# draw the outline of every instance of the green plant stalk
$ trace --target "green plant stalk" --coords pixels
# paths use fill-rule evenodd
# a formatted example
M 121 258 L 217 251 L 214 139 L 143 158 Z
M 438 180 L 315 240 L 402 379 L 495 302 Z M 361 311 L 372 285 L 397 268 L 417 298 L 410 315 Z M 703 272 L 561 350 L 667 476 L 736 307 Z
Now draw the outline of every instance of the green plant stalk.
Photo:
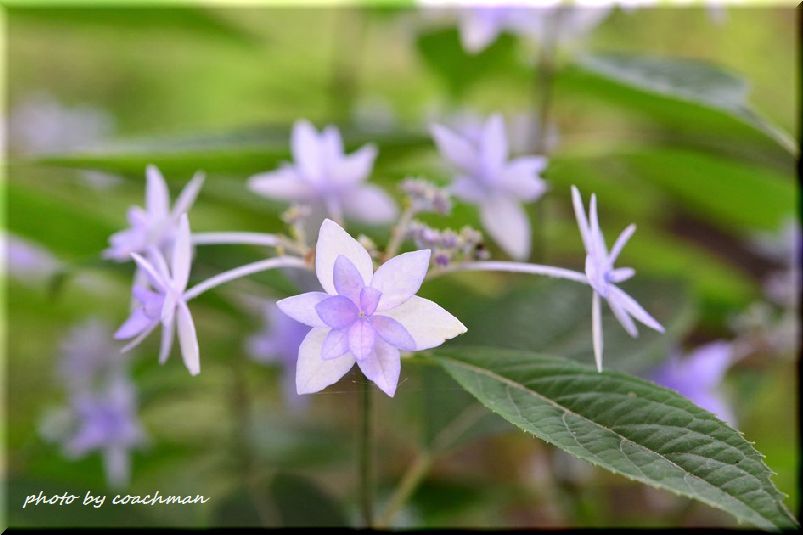
M 360 403 L 360 431 L 358 463 L 358 473 L 360 484 L 360 496 L 361 510 L 364 526 L 370 528 L 374 526 L 374 514 L 373 507 L 374 501 L 373 490 L 373 465 L 372 461 L 373 449 L 373 413 L 370 382 L 364 378 L 361 382 Z

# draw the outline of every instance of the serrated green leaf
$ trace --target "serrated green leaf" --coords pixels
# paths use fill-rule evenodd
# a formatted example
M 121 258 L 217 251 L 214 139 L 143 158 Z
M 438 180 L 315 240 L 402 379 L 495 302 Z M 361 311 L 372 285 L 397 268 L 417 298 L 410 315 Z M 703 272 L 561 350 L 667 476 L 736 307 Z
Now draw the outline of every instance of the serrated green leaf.
M 757 451 L 738 432 L 676 393 L 635 377 L 616 372 L 597 373 L 592 367 L 582 366 L 569 360 L 530 353 L 487 348 L 471 348 L 452 345 L 434 351 L 432 359 L 487 407 L 526 432 L 531 433 L 579 458 L 626 477 L 697 500 L 730 513 L 740 521 L 765 529 L 793 528 L 798 524 L 783 504 L 783 497 L 770 480 L 771 474 Z

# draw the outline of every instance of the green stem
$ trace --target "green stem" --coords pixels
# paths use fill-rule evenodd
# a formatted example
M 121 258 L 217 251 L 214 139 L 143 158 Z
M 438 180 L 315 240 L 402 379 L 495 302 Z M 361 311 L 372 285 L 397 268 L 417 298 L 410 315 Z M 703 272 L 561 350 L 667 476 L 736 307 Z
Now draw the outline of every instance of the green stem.
M 360 499 L 364 526 L 370 528 L 374 526 L 373 497 L 373 465 L 372 461 L 373 449 L 373 414 L 370 382 L 364 378 L 361 382 L 360 413 L 361 411 L 360 445 L 358 471 L 360 480 Z
M 397 513 L 407 501 L 427 474 L 437 456 L 447 449 L 466 431 L 488 412 L 483 406 L 473 405 L 463 411 L 437 434 L 433 440 L 428 450 L 420 451 L 413 462 L 405 473 L 381 515 L 377 521 L 375 527 L 381 529 L 387 528 Z
M 407 206 L 402 213 L 397 224 L 394 228 L 389 242 L 383 256 L 383 261 L 386 261 L 393 257 L 397 254 L 407 235 L 409 226 L 415 214 L 415 210 L 411 206 Z

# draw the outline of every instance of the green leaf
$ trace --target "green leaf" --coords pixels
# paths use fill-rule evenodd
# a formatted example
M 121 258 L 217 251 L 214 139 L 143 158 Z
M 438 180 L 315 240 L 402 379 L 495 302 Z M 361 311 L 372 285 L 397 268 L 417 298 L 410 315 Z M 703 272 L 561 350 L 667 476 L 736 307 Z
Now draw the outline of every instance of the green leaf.
M 580 59 L 577 65 L 560 73 L 556 81 L 558 91 L 586 94 L 616 104 L 626 109 L 644 113 L 677 131 L 685 132 L 710 146 L 715 146 L 739 156 L 751 156 L 765 161 L 769 156 L 789 164 L 797 149 L 793 138 L 762 119 L 746 103 L 747 87 L 743 80 L 714 65 L 697 60 L 630 56 L 614 54 L 590 55 Z
M 281 520 L 281 525 L 287 527 L 327 527 L 346 526 L 348 522 L 340 505 L 327 493 L 310 480 L 297 475 L 285 474 L 277 474 L 273 479 L 270 485 L 270 490 Z
M 454 340 L 455 344 L 473 346 L 478 345 L 561 355 L 589 364 L 593 362 L 591 331 L 591 290 L 587 286 L 567 281 L 542 279 L 523 281 L 499 296 L 480 297 L 460 307 L 460 319 L 467 326 L 468 332 Z M 605 335 L 605 363 L 608 368 L 635 374 L 648 371 L 666 357 L 671 344 L 682 338 L 693 324 L 694 308 L 687 286 L 680 281 L 637 280 L 623 287 L 667 328 L 664 335 L 642 327 L 637 339 L 631 338 L 606 308 L 603 317 L 603 328 Z
M 198 170 L 213 173 L 246 175 L 275 168 L 283 161 L 291 159 L 289 143 L 291 128 L 286 126 L 258 126 L 229 132 L 201 135 L 138 139 L 114 142 L 77 153 L 46 155 L 39 158 L 37 162 L 52 165 L 84 169 L 91 169 L 140 176 L 148 164 L 156 164 L 165 175 L 190 175 Z M 401 155 L 423 146 L 429 146 L 430 141 L 424 134 L 412 132 L 396 132 L 388 134 L 362 132 L 345 127 L 341 130 L 347 152 L 370 142 L 376 144 L 379 150 L 379 161 Z
M 613 472 L 658 488 L 695 499 L 728 512 L 739 520 L 764 529 L 793 528 L 798 523 L 783 505 L 783 497 L 770 480 L 771 473 L 758 452 L 738 432 L 676 393 L 635 377 L 617 372 L 598 373 L 592 368 L 564 359 L 517 351 L 451 345 L 434 351 L 432 359 L 488 408 L 522 429 L 580 458 Z
M 462 47 L 458 30 L 453 28 L 428 31 L 419 35 L 416 44 L 420 56 L 424 63 L 437 75 L 453 97 L 461 97 L 478 82 L 492 74 L 518 72 L 522 70 L 516 55 L 516 38 L 509 34 L 503 34 L 489 46 L 476 54 L 467 53 Z

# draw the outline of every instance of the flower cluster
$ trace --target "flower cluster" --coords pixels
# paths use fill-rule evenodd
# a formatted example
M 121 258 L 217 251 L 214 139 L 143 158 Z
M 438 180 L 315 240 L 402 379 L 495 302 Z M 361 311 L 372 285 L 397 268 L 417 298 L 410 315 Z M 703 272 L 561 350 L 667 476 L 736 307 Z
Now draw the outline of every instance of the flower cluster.
M 146 437 L 137 417 L 136 393 L 127 371 L 128 362 L 113 345 L 109 327 L 97 320 L 92 319 L 72 329 L 62 345 L 62 354 L 58 370 L 69 397 L 68 406 L 52 412 L 46 417 L 41 429 L 45 438 L 60 442 L 66 456 L 77 459 L 93 451 L 99 451 L 103 454 L 104 464 L 108 482 L 113 486 L 123 486 L 128 482 L 130 470 L 129 450 L 143 446 Z
M 483 243 L 482 233 L 468 226 L 463 227 L 459 234 L 449 229 L 439 231 L 419 221 L 412 221 L 408 228 L 408 234 L 418 248 L 432 250 L 432 259 L 434 264 L 441 267 L 457 262 L 472 260 L 483 260 L 488 258 L 489 254 Z
M 416 213 L 427 212 L 431 212 L 443 215 L 448 215 L 451 210 L 451 199 L 448 191 L 442 188 L 438 188 L 426 180 L 413 178 L 407 178 L 401 184 L 400 188 L 407 196 L 410 201 L 412 211 Z

